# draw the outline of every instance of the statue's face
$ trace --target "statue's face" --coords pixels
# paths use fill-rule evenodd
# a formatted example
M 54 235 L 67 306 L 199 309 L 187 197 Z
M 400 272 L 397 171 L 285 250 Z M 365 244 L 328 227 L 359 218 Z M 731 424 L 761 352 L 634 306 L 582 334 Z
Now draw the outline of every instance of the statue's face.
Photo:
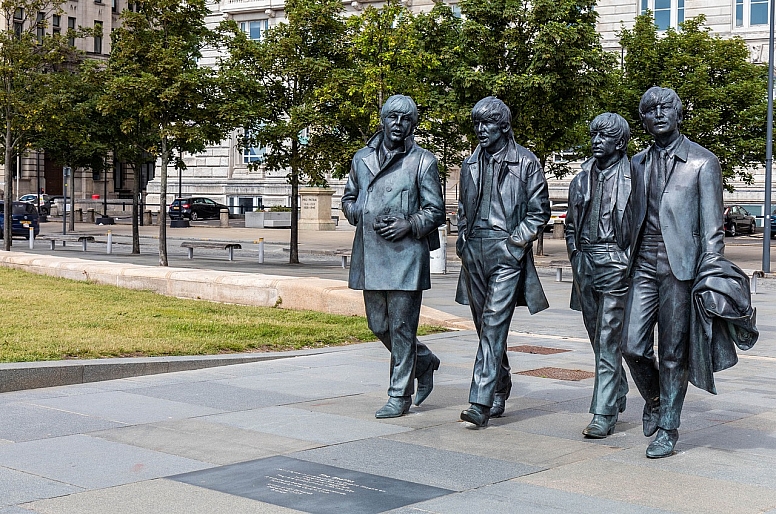
M 412 133 L 413 127 L 412 117 L 408 114 L 397 112 L 391 112 L 383 120 L 384 143 L 387 147 L 392 149 L 397 148 L 402 145 L 405 139 Z
M 501 148 L 506 143 L 509 127 L 502 123 L 493 121 L 479 120 L 474 122 L 474 131 L 481 147 L 490 153 Z
M 667 135 L 678 131 L 679 123 L 681 120 L 678 110 L 669 102 L 663 102 L 653 107 L 643 114 L 643 123 L 646 130 L 653 136 Z
M 593 157 L 600 161 L 601 160 L 606 160 L 619 153 L 623 147 L 621 138 L 614 135 L 599 131 L 591 133 L 591 144 Z

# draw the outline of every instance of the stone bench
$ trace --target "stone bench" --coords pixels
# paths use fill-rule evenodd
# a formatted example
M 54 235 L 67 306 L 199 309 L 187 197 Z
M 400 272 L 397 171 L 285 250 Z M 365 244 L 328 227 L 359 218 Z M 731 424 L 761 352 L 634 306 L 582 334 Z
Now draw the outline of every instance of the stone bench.
M 55 250 L 56 242 L 61 241 L 63 247 L 65 247 L 67 242 L 80 243 L 82 244 L 82 251 L 87 251 L 87 243 L 94 243 L 95 239 L 94 236 L 84 235 L 41 235 L 36 238 L 36 240 L 49 241 L 51 250 Z
M 195 248 L 210 249 L 218 249 L 227 250 L 230 262 L 234 260 L 234 249 L 241 249 L 241 244 L 232 242 L 206 241 L 185 241 L 181 243 L 181 247 L 188 249 L 188 258 L 193 260 L 193 252 Z

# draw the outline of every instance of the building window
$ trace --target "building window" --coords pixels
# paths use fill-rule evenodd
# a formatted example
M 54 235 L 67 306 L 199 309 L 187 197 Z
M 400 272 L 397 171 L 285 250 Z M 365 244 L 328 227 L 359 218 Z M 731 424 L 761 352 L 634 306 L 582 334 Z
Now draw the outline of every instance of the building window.
M 103 25 L 101 21 L 94 21 L 94 53 L 98 54 L 102 54 L 102 42 L 103 38 L 102 35 Z
M 38 12 L 36 20 L 36 37 L 39 44 L 43 44 L 43 39 L 45 35 L 45 13 L 41 12 Z
M 263 20 L 257 20 L 253 21 L 241 22 L 240 26 L 242 31 L 245 32 L 249 39 L 254 40 L 260 40 L 264 34 L 268 29 L 268 18 Z
M 68 17 L 68 31 L 75 31 L 76 27 L 76 18 L 72 17 Z M 75 45 L 75 38 L 74 38 L 72 33 L 71 32 L 68 36 L 68 44 L 72 47 L 76 46 Z
M 18 8 L 14 11 L 13 20 L 13 26 L 14 32 L 17 38 L 21 39 L 22 34 L 23 30 L 24 18 L 24 11 L 22 8 Z
M 743 27 L 761 25 L 767 25 L 769 22 L 769 0 L 735 0 L 735 27 Z
M 680 24 L 684 22 L 685 0 L 640 0 L 640 13 L 643 14 L 648 10 L 652 10 L 655 25 L 662 31 L 672 28 L 678 28 Z
M 53 15 L 52 18 L 52 33 L 56 35 L 60 34 L 61 32 L 61 16 L 59 15 Z
M 255 147 L 245 147 L 243 150 L 243 164 L 260 163 L 264 161 L 267 149 L 266 146 L 259 146 Z

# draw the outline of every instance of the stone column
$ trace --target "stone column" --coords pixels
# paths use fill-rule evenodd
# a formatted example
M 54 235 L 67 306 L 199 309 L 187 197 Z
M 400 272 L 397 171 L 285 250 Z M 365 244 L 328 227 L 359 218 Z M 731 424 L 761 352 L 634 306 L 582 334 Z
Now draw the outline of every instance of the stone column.
M 336 225 L 331 216 L 331 211 L 332 197 L 334 192 L 332 189 L 315 187 L 300 188 L 300 207 L 299 230 L 313 230 L 324 231 L 335 230 Z

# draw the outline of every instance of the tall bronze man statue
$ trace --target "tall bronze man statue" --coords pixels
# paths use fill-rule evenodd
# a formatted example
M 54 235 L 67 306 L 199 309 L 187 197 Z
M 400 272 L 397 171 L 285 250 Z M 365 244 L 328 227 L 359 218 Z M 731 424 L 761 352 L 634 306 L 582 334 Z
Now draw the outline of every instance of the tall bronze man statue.
M 701 257 L 706 253 L 721 255 L 724 251 L 722 176 L 720 165 L 714 154 L 682 135 L 679 130 L 683 117 L 682 103 L 674 90 L 652 87 L 641 97 L 639 110 L 644 129 L 654 137 L 654 144 L 632 158 L 632 190 L 630 207 L 632 223 L 629 268 L 631 283 L 627 304 L 622 351 L 633 378 L 645 402 L 642 427 L 646 437 L 658 433 L 645 451 L 648 458 L 671 456 L 677 441 L 680 416 L 688 384 L 688 353 L 690 338 L 691 291 Z M 659 365 L 653 352 L 653 334 L 657 323 Z
M 627 378 L 622 364 L 621 343 L 624 313 L 628 289 L 627 282 L 628 251 L 630 239 L 626 209 L 631 190 L 631 173 L 626 151 L 630 135 L 629 125 L 622 116 L 612 113 L 605 113 L 596 117 L 589 126 L 593 157 L 582 164 L 582 171 L 572 180 L 569 189 L 565 236 L 568 254 L 571 261 L 574 281 L 571 296 L 571 309 L 582 311 L 583 319 L 595 354 L 595 382 L 590 411 L 594 416 L 582 433 L 588 438 L 604 438 L 613 433 L 619 412 L 624 411 L 628 389 Z
M 342 199 L 342 209 L 349 222 L 357 227 L 353 243 L 349 282 L 349 288 L 363 290 L 367 319 L 370 328 L 391 353 L 389 397 L 387 404 L 376 412 L 376 418 L 390 418 L 405 415 L 409 410 L 416 377 L 418 382 L 415 404 L 420 405 L 433 389 L 433 374 L 441 362 L 416 336 L 423 290 L 431 288 L 429 251 L 440 247 L 437 228 L 445 222 L 444 205 L 436 157 L 414 143 L 413 135 L 418 119 L 417 105 L 408 96 L 396 95 L 386 99 L 381 111 L 382 129 L 353 157 L 351 169 Z
M 533 260 L 532 243 L 544 228 L 550 216 L 547 184 L 540 163 L 534 154 L 515 142 L 511 126 L 511 111 L 502 101 L 492 97 L 486 97 L 473 106 L 472 117 L 479 146 L 462 164 L 460 175 L 457 252 L 462 262 L 456 299 L 458 303 L 469 304 L 479 338 L 479 346 L 474 366 L 469 398 L 471 406 L 461 413 L 461 419 L 480 427 L 487 426 L 490 417 L 502 416 L 512 387 L 506 343 L 511 321 L 516 305 L 527 305 L 532 314 L 547 308 L 548 304 L 539 280 Z

